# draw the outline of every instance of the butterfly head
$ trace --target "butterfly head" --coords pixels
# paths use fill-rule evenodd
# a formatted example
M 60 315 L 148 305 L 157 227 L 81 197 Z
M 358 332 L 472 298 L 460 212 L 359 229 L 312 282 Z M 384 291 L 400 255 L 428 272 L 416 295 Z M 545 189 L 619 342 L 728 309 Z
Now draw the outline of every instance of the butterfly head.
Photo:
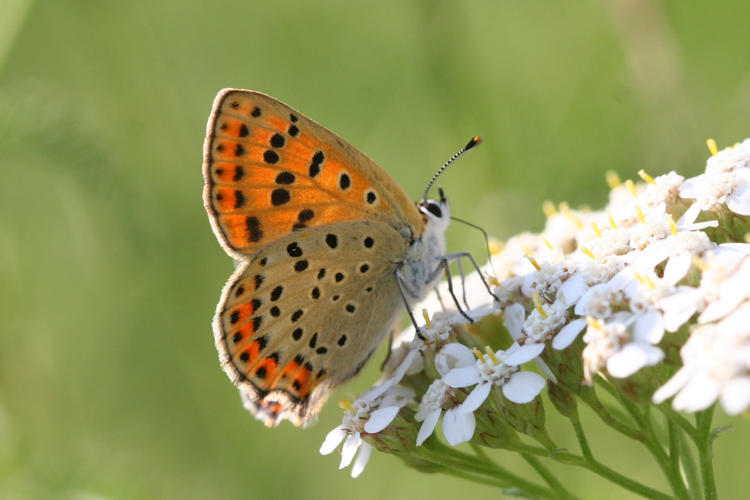
M 450 207 L 447 199 L 444 194 L 443 189 L 439 187 L 439 200 L 425 198 L 418 203 L 418 208 L 426 223 L 428 223 L 432 226 L 445 230 L 450 222 Z

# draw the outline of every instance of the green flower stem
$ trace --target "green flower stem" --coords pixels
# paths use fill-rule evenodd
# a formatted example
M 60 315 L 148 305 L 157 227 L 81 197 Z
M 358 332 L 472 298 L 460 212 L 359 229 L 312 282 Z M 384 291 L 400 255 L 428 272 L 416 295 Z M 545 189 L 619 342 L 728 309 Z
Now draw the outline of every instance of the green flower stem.
M 635 493 L 648 498 L 660 498 L 667 496 L 651 488 L 630 479 L 603 465 L 594 458 L 590 448 L 582 425 L 578 417 L 578 411 L 570 413 L 568 417 L 572 424 L 577 438 L 583 454 L 583 460 L 579 463 L 572 462 L 572 463 L 588 469 L 597 474 Z
M 554 491 L 562 498 L 570 500 L 577 498 L 564 488 L 564 487 L 556 477 L 542 464 L 533 456 L 523 453 L 521 455 L 526 461 L 547 483 L 552 489 Z
M 564 463 L 578 466 L 586 469 L 634 493 L 646 498 L 664 500 L 674 498 L 671 496 L 660 492 L 624 476 L 602 464 L 593 458 L 588 459 L 567 453 L 560 453 L 557 458 Z
M 602 387 L 615 397 L 637 424 L 644 435 L 643 443 L 652 455 L 670 484 L 674 495 L 678 498 L 688 500 L 690 497 L 681 475 L 678 470 L 675 475 L 670 465 L 669 459 L 653 429 L 648 411 L 649 407 L 645 407 L 645 414 L 642 414 L 639 407 L 634 403 L 629 400 L 605 379 L 603 377 L 599 379 Z
M 473 473 L 464 469 L 453 467 L 445 467 L 440 471 L 446 474 L 457 477 L 477 483 L 500 488 L 506 488 L 509 486 L 504 482 L 491 477 Z
M 519 440 L 512 442 L 507 444 L 504 448 L 507 450 L 509 450 L 536 456 L 548 457 L 551 449 L 548 449 L 526 444 Z
M 679 429 L 673 421 L 668 419 L 667 422 L 670 466 L 672 470 L 672 474 L 680 474 L 681 469 L 680 468 L 681 446 L 679 435 Z
M 679 433 L 678 436 L 680 440 L 682 470 L 687 480 L 689 490 L 693 498 L 700 498 L 699 492 L 702 491 L 702 487 L 697 466 L 691 449 L 684 433 Z
M 477 444 L 473 442 L 469 442 L 470 446 L 477 456 L 478 459 L 484 460 L 484 461 L 493 463 L 488 455 L 482 447 Z
M 541 444 L 545 448 L 549 451 L 551 451 L 558 448 L 558 447 L 552 440 L 544 429 L 538 431 L 533 433 L 531 437 Z
M 691 424 L 688 420 L 679 413 L 671 408 L 670 404 L 662 404 L 657 407 L 667 418 L 669 422 L 672 422 L 679 426 L 684 432 L 688 434 L 694 442 L 698 437 L 698 431 L 695 426 Z
M 645 440 L 645 436 L 642 432 L 623 423 L 614 417 L 610 411 L 604 406 L 593 391 L 587 391 L 580 395 L 581 399 L 590 407 L 605 424 L 611 427 L 618 432 L 630 438 L 641 442 Z
M 577 411 L 569 417 L 569 419 L 573 427 L 582 453 L 584 457 L 588 460 L 593 460 L 593 455 L 590 448 L 582 425 L 579 418 Z
M 431 439 L 428 446 L 417 447 L 415 451 L 421 458 L 443 466 L 447 469 L 454 468 L 459 468 L 470 474 L 475 474 L 495 481 L 497 486 L 506 487 L 517 487 L 543 498 L 559 498 L 552 491 L 522 478 L 495 464 L 458 451 L 441 443 L 435 439 Z
M 696 414 L 696 420 L 698 431 L 698 439 L 695 444 L 698 451 L 701 473 L 703 481 L 704 498 L 707 500 L 716 500 L 717 494 L 714 474 L 712 464 L 713 456 L 712 445 L 713 437 L 711 431 L 712 419 L 715 405 L 713 405 L 705 410 Z

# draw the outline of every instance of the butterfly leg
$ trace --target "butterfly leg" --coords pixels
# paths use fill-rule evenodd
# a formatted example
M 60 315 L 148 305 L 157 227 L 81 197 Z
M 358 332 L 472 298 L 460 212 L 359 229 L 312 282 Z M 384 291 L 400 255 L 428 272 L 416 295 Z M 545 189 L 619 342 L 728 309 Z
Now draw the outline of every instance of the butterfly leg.
M 459 267 L 459 272 L 461 280 L 462 292 L 462 296 L 463 302 L 467 309 L 471 309 L 467 301 L 466 290 L 465 275 L 461 259 L 457 259 L 458 269 Z
M 394 278 L 411 321 L 414 326 L 417 337 L 421 340 L 425 340 L 425 338 L 422 334 L 419 326 L 417 323 L 412 311 L 409 303 L 406 298 L 406 295 L 404 290 L 404 286 L 399 276 L 397 271 L 394 271 Z
M 469 322 L 474 322 L 472 318 L 464 311 L 460 304 L 458 299 L 455 294 L 453 288 L 452 278 L 447 258 L 443 257 L 431 276 L 430 281 L 435 278 L 441 273 L 445 273 L 449 293 L 452 298 L 457 309 Z
M 442 296 L 440 293 L 439 289 L 437 286 L 433 288 L 433 292 L 434 291 L 442 309 L 444 312 L 446 309 L 445 304 L 444 304 Z
M 487 290 L 494 300 L 499 302 L 499 298 L 495 294 L 487 281 L 484 276 L 484 275 L 473 257 L 469 252 L 458 252 L 444 255 L 443 259 L 447 261 L 458 260 L 464 257 L 468 258 L 477 272 L 483 284 Z

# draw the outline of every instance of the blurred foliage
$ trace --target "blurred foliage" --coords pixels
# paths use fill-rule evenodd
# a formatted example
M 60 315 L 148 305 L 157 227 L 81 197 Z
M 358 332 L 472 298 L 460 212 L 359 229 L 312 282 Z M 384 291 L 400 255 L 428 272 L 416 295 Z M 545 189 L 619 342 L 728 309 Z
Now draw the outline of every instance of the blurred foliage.
M 265 428 L 242 410 L 237 393 L 218 367 L 209 323 L 221 288 L 232 267 L 212 235 L 201 203 L 201 147 L 211 100 L 221 87 L 251 88 L 269 93 L 333 129 L 382 164 L 416 199 L 434 170 L 471 136 L 480 132 L 486 141 L 441 178 L 457 215 L 482 225 L 499 238 L 542 227 L 541 202 L 546 199 L 599 206 L 607 199 L 603 171 L 614 168 L 625 178 L 644 168 L 653 175 L 674 169 L 689 176 L 701 171 L 706 154 L 704 139 L 714 136 L 721 147 L 750 135 L 750 35 L 747 2 L 663 2 L 387 1 L 370 4 L 342 1 L 115 2 L 3 0 L 0 4 L 0 452 L 0 498 L 449 498 L 455 495 L 497 499 L 497 491 L 441 476 L 416 473 L 391 456 L 375 455 L 361 479 L 336 470 L 336 457 L 317 455 L 325 433 L 340 421 L 336 400 L 375 380 L 378 361 L 336 394 L 312 429 Z M 719 494 L 736 499 L 746 490 L 747 422 L 738 418 L 735 434 L 716 443 Z M 594 432 L 590 442 L 603 461 L 660 488 L 658 473 L 638 449 L 608 434 Z M 582 498 L 630 498 L 584 473 L 567 475 Z M 449 247 L 482 255 L 479 234 L 459 225 L 450 229 Z M 549 423 L 561 446 L 575 447 L 572 430 Z

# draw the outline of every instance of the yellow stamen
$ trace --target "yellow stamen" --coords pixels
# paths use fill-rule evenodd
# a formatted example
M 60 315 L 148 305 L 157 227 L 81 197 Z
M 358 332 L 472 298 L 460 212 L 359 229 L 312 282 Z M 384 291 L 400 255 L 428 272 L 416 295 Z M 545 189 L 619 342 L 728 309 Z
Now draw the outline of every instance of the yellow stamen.
M 697 256 L 693 256 L 692 261 L 692 263 L 702 271 L 706 271 L 709 267 L 708 263 L 703 259 Z
M 542 302 L 540 297 L 538 293 L 534 292 L 532 296 L 533 302 L 534 302 L 534 306 L 539 313 L 542 317 L 543 319 L 547 319 L 548 315 L 547 314 L 544 310 L 542 306 Z
M 495 364 L 499 364 L 499 361 L 495 355 L 494 351 L 488 346 L 485 346 L 485 351 L 490 358 L 493 362 Z
M 591 226 L 595 233 L 596 233 L 597 237 L 601 238 L 602 236 L 602 234 L 598 227 L 597 223 L 595 221 L 591 221 Z
M 338 403 L 339 407 L 345 410 L 349 411 L 353 413 L 357 413 L 351 405 L 351 401 L 347 398 L 343 398 Z
M 646 221 L 643 213 L 640 207 L 641 206 L 636 206 L 636 213 L 641 223 L 646 224 Z
M 628 189 L 634 197 L 637 197 L 637 191 L 634 183 L 631 179 L 627 179 L 624 184 Z
M 667 215 L 670 228 L 672 234 L 676 236 L 678 234 L 678 230 L 675 222 L 671 214 Z
M 552 245 L 546 238 L 542 237 L 542 239 L 543 243 L 547 246 L 549 250 L 554 250 L 554 248 Z
M 708 138 L 706 141 L 707 146 L 712 155 L 712 156 L 716 156 L 718 152 L 718 150 L 716 142 L 713 138 Z
M 537 261 L 534 257 L 534 256 L 529 253 L 526 253 L 525 256 L 529 261 L 535 268 L 537 271 L 541 270 L 541 267 Z
M 594 329 L 601 330 L 603 329 L 603 325 L 601 321 L 598 319 L 591 316 L 587 316 L 586 319 L 588 326 Z
M 488 280 L 491 285 L 495 286 L 499 286 L 500 284 L 499 280 L 494 276 L 489 276 L 489 278 Z
M 542 208 L 545 215 L 549 218 L 557 214 L 557 211 L 555 207 L 553 202 L 549 200 L 545 200 L 542 205 Z
M 617 225 L 610 211 L 607 211 L 607 216 L 608 214 L 609 221 L 613 229 L 618 229 Z
M 638 171 L 638 175 L 646 182 L 650 184 L 656 184 L 655 180 L 650 175 L 645 172 L 646 171 L 642 169 Z
M 635 278 L 642 284 L 645 284 L 645 281 L 642 275 L 636 271 L 634 273 Z
M 486 362 L 482 353 L 476 347 L 472 347 L 471 351 L 475 356 L 481 363 L 485 364 Z
M 644 277 L 650 289 L 654 290 L 655 288 L 656 290 L 656 286 L 652 280 L 649 275 L 645 275 Z
M 490 238 L 489 243 L 489 250 L 491 255 L 495 255 L 499 254 L 502 250 L 504 246 L 503 242 L 499 241 L 494 238 Z
M 426 309 L 422 309 L 422 314 L 425 320 L 427 328 L 432 328 L 432 324 L 427 310 Z
M 583 228 L 583 224 L 579 217 L 571 211 L 569 206 L 566 202 L 562 202 L 559 206 L 560 212 L 567 217 L 573 220 L 579 230 Z
M 582 252 L 583 253 L 592 259 L 596 259 L 595 255 L 587 248 L 582 246 L 581 245 L 580 249 Z
M 616 171 L 612 170 L 608 170 L 605 174 L 605 179 L 610 189 L 614 189 L 622 184 L 622 182 L 619 176 Z

